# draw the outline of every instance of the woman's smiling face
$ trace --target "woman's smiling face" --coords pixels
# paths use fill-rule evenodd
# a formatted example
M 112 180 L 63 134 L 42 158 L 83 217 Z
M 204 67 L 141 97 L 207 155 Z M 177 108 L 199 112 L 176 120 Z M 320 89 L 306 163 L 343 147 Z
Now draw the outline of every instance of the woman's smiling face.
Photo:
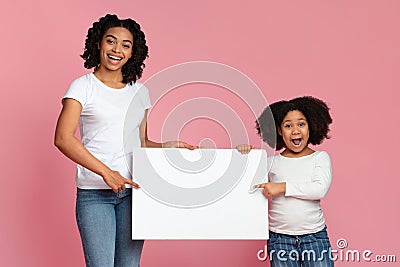
M 128 29 L 121 27 L 115 27 L 107 30 L 104 35 L 99 45 L 100 51 L 100 68 L 104 67 L 105 68 L 112 71 L 121 70 L 123 65 L 127 62 L 132 55 L 133 37 L 131 33 Z

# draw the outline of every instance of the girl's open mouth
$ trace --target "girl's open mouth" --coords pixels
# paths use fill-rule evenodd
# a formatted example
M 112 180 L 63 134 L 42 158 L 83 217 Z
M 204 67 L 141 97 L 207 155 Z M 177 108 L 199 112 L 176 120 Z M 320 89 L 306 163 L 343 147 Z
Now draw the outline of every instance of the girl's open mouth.
M 297 139 L 293 139 L 291 140 L 294 145 L 296 146 L 300 146 L 302 142 L 302 139 L 300 138 L 295 138 Z

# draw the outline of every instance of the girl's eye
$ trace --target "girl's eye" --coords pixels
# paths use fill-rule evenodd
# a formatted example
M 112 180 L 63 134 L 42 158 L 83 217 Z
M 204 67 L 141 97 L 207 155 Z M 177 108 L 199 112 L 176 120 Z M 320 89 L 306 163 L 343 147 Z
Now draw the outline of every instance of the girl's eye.
M 131 47 L 128 45 L 123 45 L 123 48 L 128 49 Z
M 113 40 L 110 39 L 105 41 L 109 44 L 114 44 L 114 40 Z
M 292 126 L 290 124 L 286 124 L 285 126 L 284 124 L 284 128 L 290 128 Z
M 305 123 L 299 123 L 299 127 L 301 127 L 305 126 Z

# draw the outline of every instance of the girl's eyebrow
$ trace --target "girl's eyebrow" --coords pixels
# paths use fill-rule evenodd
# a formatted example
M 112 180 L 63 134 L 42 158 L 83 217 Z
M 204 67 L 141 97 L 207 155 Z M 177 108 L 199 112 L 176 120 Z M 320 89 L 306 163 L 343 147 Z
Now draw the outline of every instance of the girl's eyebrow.
M 114 36 L 110 34 L 109 34 L 104 37 L 110 37 L 116 40 L 118 39 Z M 128 40 L 124 40 L 121 42 L 130 42 L 128 43 L 133 44 L 132 41 Z
M 304 117 L 296 119 L 293 121 L 298 120 L 296 121 L 301 121 L 302 120 L 307 121 L 306 118 L 302 118 Z M 289 122 L 292 122 L 292 120 L 286 120 L 281 123 Z

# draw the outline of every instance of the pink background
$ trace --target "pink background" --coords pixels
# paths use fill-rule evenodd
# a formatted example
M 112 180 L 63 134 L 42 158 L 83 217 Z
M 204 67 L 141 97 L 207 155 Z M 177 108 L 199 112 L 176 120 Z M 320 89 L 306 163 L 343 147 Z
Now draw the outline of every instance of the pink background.
M 399 258 L 399 199 L 395 196 L 400 187 L 398 166 L 399 130 L 398 102 L 400 81 L 400 1 L 392 0 L 369 1 L 365 0 L 249 1 L 208 0 L 198 1 L 76 1 L 2 1 L 1 29 L 1 101 L 0 110 L 2 126 L 1 137 L 1 174 L 2 180 L 0 236 L 0 266 L 84 266 L 83 255 L 74 216 L 75 183 L 74 179 L 75 165 L 53 147 L 54 128 L 61 107 L 60 100 L 71 81 L 86 72 L 79 55 L 82 51 L 86 32 L 94 20 L 108 13 L 115 13 L 122 17 L 132 17 L 141 24 L 147 36 L 150 54 L 142 81 L 169 66 L 193 60 L 215 61 L 229 65 L 248 75 L 262 90 L 270 102 L 310 94 L 324 99 L 331 107 L 334 120 L 331 133 L 332 137 L 319 148 L 328 150 L 333 161 L 334 181 L 330 191 L 323 204 L 333 249 L 338 238 L 346 238 L 349 249 L 370 250 L 375 254 L 394 254 Z M 142 267 L 161 266 L 266 266 L 269 264 L 257 260 L 256 252 L 264 247 L 264 241 L 150 241 L 145 244 L 142 261 Z M 194 143 L 207 136 L 207 131 L 197 131 L 189 126 L 181 135 L 188 141 Z M 158 138 L 160 123 L 154 113 L 149 122 L 149 136 L 154 139 Z M 210 130 L 209 135 L 219 147 L 229 146 L 223 134 L 215 134 L 220 130 L 217 125 L 215 131 Z M 351 263 L 338 261 L 336 266 L 373 266 L 386 264 L 368 263 Z M 257 140 L 250 120 L 248 128 L 251 140 Z M 205 89 L 202 95 L 212 94 L 212 90 Z

